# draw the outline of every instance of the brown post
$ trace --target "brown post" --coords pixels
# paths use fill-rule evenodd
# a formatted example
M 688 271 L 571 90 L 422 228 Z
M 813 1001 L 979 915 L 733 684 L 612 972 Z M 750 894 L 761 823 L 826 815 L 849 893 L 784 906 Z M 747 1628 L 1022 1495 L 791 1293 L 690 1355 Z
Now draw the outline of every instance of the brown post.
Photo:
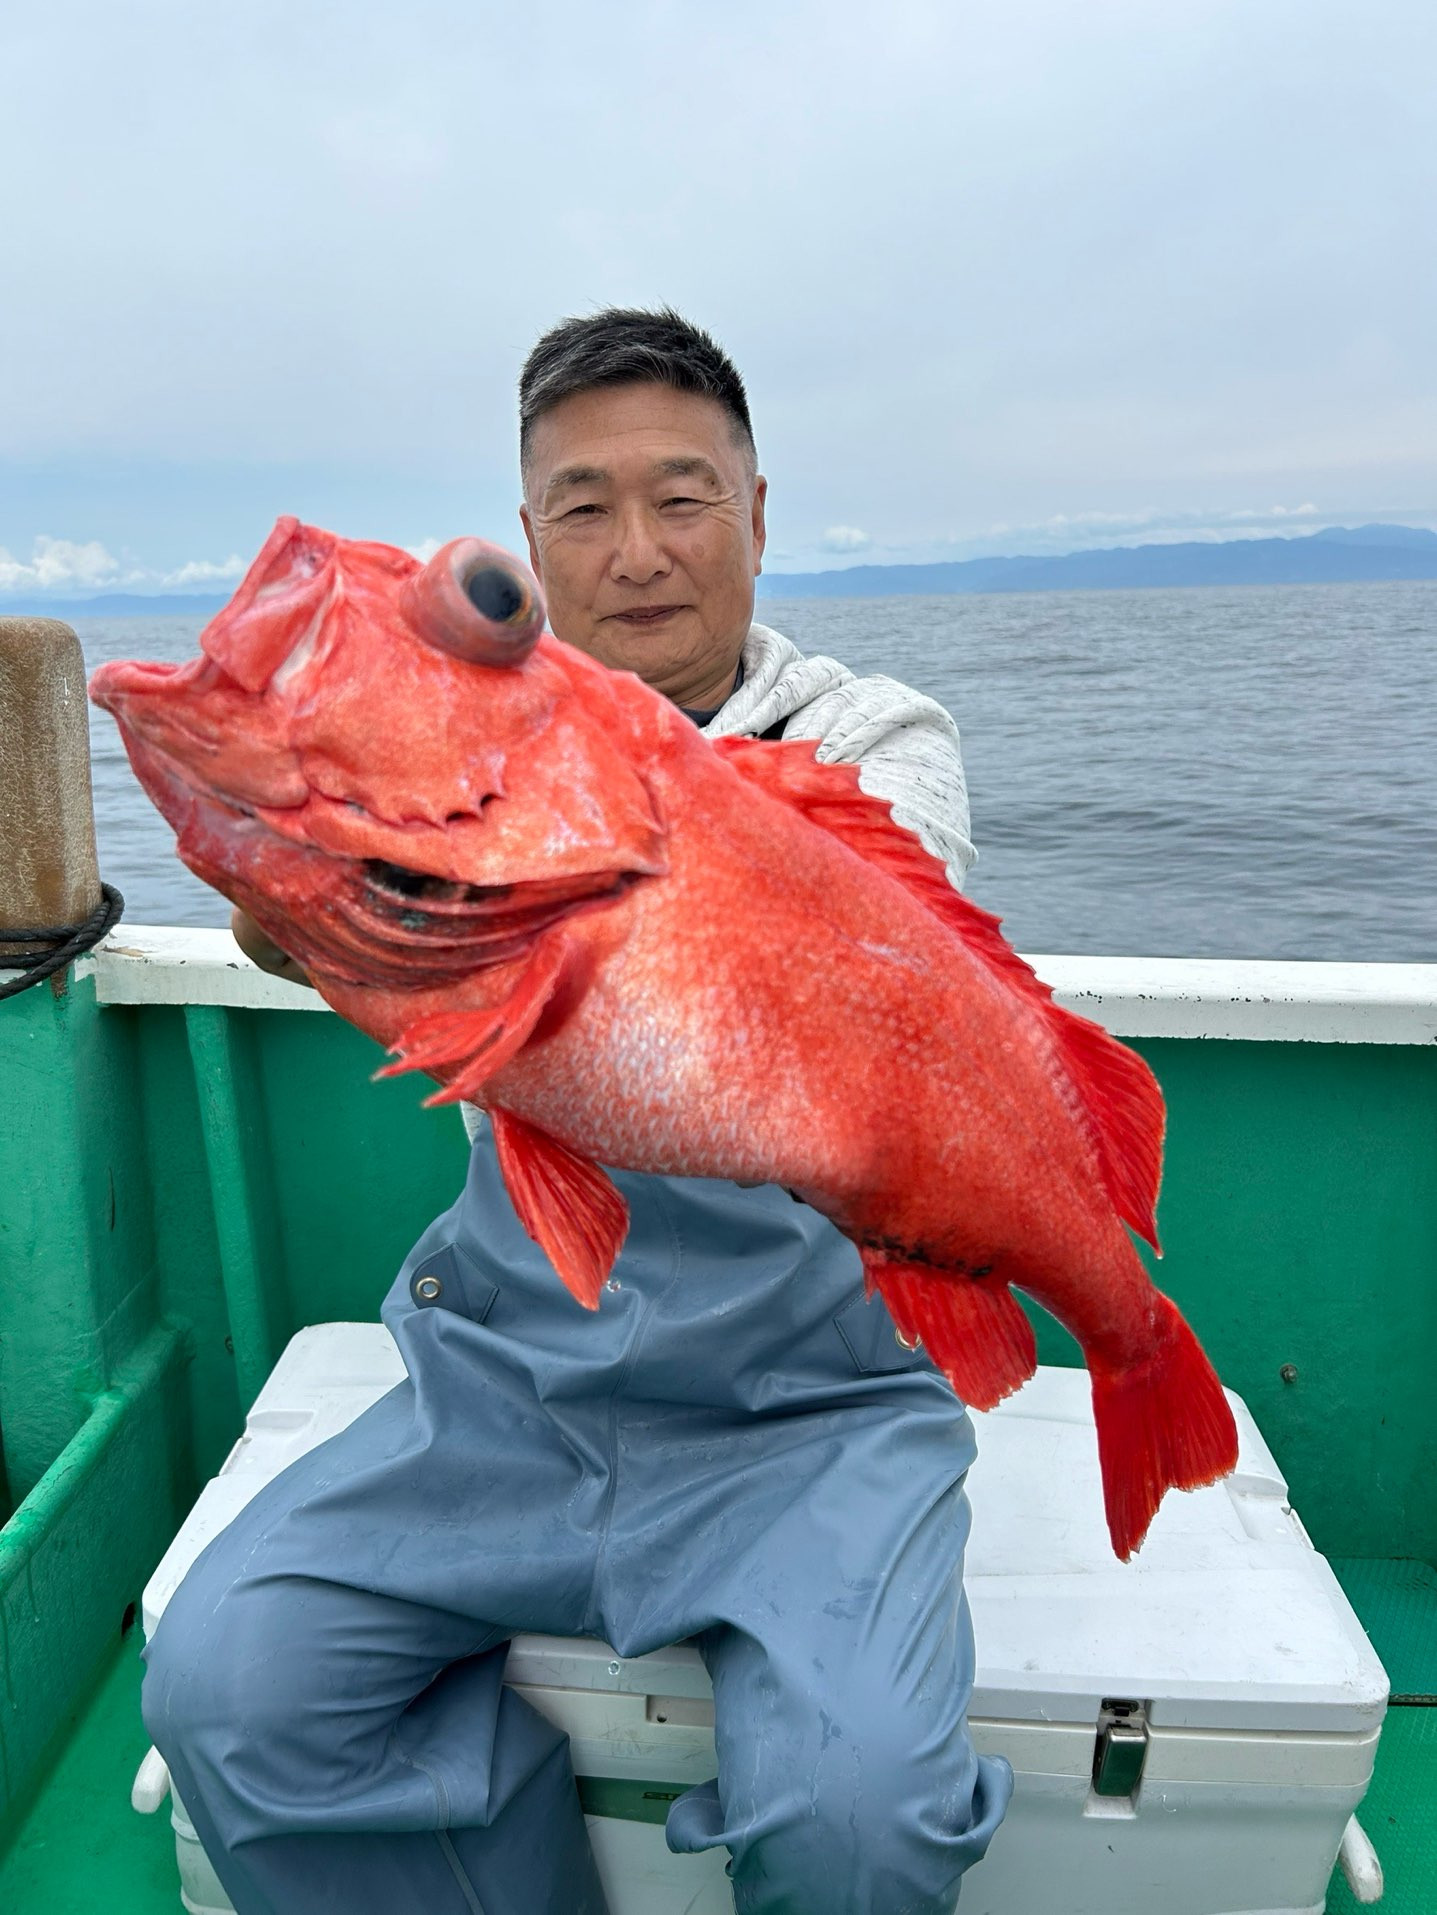
M 0 957 L 34 954 L 34 948 L 5 941 L 5 931 L 79 925 L 93 913 L 101 901 L 92 801 L 84 659 L 78 639 L 69 625 L 46 617 L 0 617 Z M 0 982 L 14 973 L 0 971 Z

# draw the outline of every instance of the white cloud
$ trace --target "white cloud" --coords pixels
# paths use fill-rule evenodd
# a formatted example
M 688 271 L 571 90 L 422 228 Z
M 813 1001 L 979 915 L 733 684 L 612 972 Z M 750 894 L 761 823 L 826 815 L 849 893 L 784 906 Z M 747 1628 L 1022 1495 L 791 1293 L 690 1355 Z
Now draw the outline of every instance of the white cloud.
M 1081 549 L 1118 542 L 1126 544 L 1224 541 L 1234 539 L 1301 535 L 1325 524 L 1342 522 L 1343 514 L 1324 513 L 1310 500 L 1298 504 L 1226 509 L 1195 507 L 1108 512 L 1096 511 L 1054 515 L 1039 524 L 1025 527 L 995 526 L 979 537 L 990 548 L 1000 541 L 1007 550 L 1020 551 L 1023 542 L 1049 549 Z M 1358 519 L 1377 516 L 1370 512 L 1356 514 Z
M 106 590 L 120 589 L 159 592 L 228 583 L 242 576 L 247 563 L 235 554 L 222 561 L 190 560 L 170 572 L 118 559 L 99 540 L 75 541 L 41 534 L 34 539 L 30 558 L 25 561 L 0 546 L 0 593 L 54 594 L 58 598 L 80 597 Z
M 1197 506 L 1058 513 L 1034 522 L 992 522 L 938 538 L 914 538 L 880 532 L 865 538 L 864 562 L 879 564 L 926 563 L 1012 556 L 1052 556 L 1099 548 L 1306 536 L 1325 527 L 1380 522 L 1437 527 L 1437 514 L 1393 507 L 1352 505 L 1337 508 L 1306 502 L 1224 509 Z M 845 550 L 832 544 L 832 530 L 819 541 L 768 553 L 771 577 L 818 569 Z
M 1092 511 L 1054 514 L 1038 524 L 1026 526 L 994 525 L 980 536 L 987 538 L 1039 537 L 1074 540 L 1083 545 L 1114 537 L 1149 537 L 1166 539 L 1268 536 L 1296 521 L 1326 520 L 1314 502 L 1218 510 L 1203 507 L 1151 508 L 1123 511 Z M 1299 523 L 1299 530 L 1314 529 Z
M 423 563 L 427 563 L 441 548 L 443 542 L 435 538 L 431 537 L 405 548 L 413 556 Z
M 822 543 L 823 549 L 833 552 L 854 552 L 867 547 L 870 542 L 869 535 L 859 528 L 845 525 L 837 525 L 828 528 L 823 536 Z
M 178 588 L 202 584 L 227 582 L 240 578 L 247 568 L 246 561 L 232 553 L 225 561 L 190 560 L 175 571 L 161 575 L 159 582 L 166 586 Z
M 1026 543 L 1053 513 L 1109 512 L 1053 538 L 1126 537 L 1122 506 L 1316 499 L 1371 520 L 1393 499 L 1437 505 L 1437 248 L 1419 245 L 1436 183 L 1429 94 L 1437 27 L 1433 0 L 1391 0 L 1353 33 L 1351 0 L 1077 8 L 1057 0 L 899 0 L 878 36 L 837 35 L 818 0 L 743 9 L 744 32 L 704 8 L 483 8 L 457 0 L 416 0 L 403 35 L 378 0 L 335 9 L 257 5 L 186 9 L 184 34 L 167 29 L 170 9 L 74 0 L 67 7 L 0 7 L 0 68 L 28 73 L 0 116 L 0 174 L 27 177 L 5 212 L 5 266 L 47 297 L 0 302 L 0 365 L 25 367 L 0 404 L 0 543 L 27 557 L 34 534 L 70 525 L 161 567 L 257 546 L 278 510 L 404 544 L 424 522 L 514 532 L 513 385 L 525 350 L 558 317 L 607 302 L 673 302 L 716 332 L 743 369 L 759 430 L 777 540 L 802 563 L 867 563 L 889 540 L 926 541 L 950 557 L 998 520 Z M 728 138 L 697 219 L 690 172 L 670 159 L 718 116 Z M 825 527 L 866 528 L 867 547 L 821 546 Z M 877 262 L 834 296 L 834 259 Z M 753 262 L 783 259 L 783 297 Z
M 41 535 L 34 540 L 31 559 L 27 562 L 16 558 L 7 550 L 0 548 L 0 590 L 64 591 L 91 590 L 116 582 L 122 571 L 121 565 L 99 541 L 78 542 Z

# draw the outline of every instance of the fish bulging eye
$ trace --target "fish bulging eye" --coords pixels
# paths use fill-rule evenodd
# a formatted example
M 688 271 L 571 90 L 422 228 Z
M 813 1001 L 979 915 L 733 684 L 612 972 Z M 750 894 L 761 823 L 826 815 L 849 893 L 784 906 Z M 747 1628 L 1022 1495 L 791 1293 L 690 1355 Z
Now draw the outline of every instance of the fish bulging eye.
M 528 599 L 518 580 L 506 569 L 487 564 L 474 572 L 463 581 L 466 595 L 483 617 L 502 624 L 512 623 L 526 608 Z
M 529 655 L 543 628 L 545 610 L 537 583 L 521 564 L 499 548 L 470 537 L 447 544 L 406 583 L 403 608 L 418 635 L 428 643 L 466 661 L 494 666 L 517 666 Z

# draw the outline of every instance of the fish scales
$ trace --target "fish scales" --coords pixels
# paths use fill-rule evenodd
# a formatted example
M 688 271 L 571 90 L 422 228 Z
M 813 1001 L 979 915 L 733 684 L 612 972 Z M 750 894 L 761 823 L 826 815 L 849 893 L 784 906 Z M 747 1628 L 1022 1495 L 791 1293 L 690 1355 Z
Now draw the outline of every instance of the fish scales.
M 1137 1548 L 1166 1489 L 1210 1482 L 1236 1464 L 1236 1430 L 1222 1389 L 1179 1311 L 1153 1286 L 1128 1232 L 1153 1237 L 1164 1113 L 1148 1067 L 1096 1026 L 1059 1008 L 987 916 L 951 891 L 941 867 L 861 786 L 855 768 L 818 765 L 811 744 L 707 739 L 660 695 L 544 633 L 539 588 L 514 559 L 476 540 L 456 540 L 429 561 L 282 520 L 189 666 L 112 663 L 96 673 L 91 694 L 115 715 L 138 776 L 177 831 L 180 857 L 256 919 L 342 1015 L 442 1085 L 432 1102 L 470 1096 L 491 1110 L 502 1171 L 520 1217 L 581 1303 L 596 1307 L 628 1221 L 606 1166 L 785 1186 L 826 1215 L 858 1245 L 868 1281 L 969 1402 L 988 1408 L 1032 1374 L 1035 1343 L 1015 1287 L 1067 1325 L 1090 1367 L 1109 1530 L 1120 1556 Z M 498 572 L 515 611 L 498 622 L 480 583 Z

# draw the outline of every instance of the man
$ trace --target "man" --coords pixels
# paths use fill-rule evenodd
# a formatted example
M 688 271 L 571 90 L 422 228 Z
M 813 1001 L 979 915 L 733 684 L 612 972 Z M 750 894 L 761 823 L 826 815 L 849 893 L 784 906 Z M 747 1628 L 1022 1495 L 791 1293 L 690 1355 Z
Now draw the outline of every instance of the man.
M 864 1295 L 857 1252 L 828 1222 L 778 1189 L 619 1173 L 631 1230 L 596 1318 L 577 1310 L 508 1204 L 487 1128 L 478 1115 L 465 1193 L 421 1238 L 384 1306 L 410 1380 L 268 1487 L 196 1563 L 149 1649 L 145 1719 L 240 1914 L 603 1915 L 564 1739 L 501 1684 L 506 1642 L 520 1630 L 605 1636 L 626 1657 L 693 1636 L 714 1679 L 719 1776 L 673 1804 L 667 1837 L 677 1851 L 727 1846 L 739 1915 L 947 1915 L 1007 1806 L 1007 1765 L 974 1757 L 966 1729 L 973 1647 L 961 1582 L 972 1427 L 945 1383 Z M 659 689 L 711 733 L 812 738 L 821 760 L 861 763 L 863 778 L 960 878 L 972 856 L 956 731 L 938 706 L 888 679 L 855 677 L 751 622 L 766 506 L 742 381 L 713 341 L 672 313 L 610 311 L 558 326 L 537 344 L 520 381 L 523 522 L 556 635 Z M 287 961 L 241 918 L 240 942 L 273 969 Z

